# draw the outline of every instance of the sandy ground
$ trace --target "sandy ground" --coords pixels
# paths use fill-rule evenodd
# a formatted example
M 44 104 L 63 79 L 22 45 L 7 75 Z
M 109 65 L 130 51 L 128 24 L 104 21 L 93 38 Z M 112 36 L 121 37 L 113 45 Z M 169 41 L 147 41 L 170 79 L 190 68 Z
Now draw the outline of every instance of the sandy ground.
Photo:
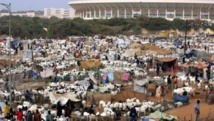
M 183 106 L 179 108 L 170 110 L 168 111 L 165 112 L 167 113 L 178 117 L 179 121 L 194 121 L 194 103 L 197 101 L 194 99 L 192 100 L 191 100 L 189 105 Z M 199 121 L 214 121 L 214 115 L 213 117 L 214 111 L 214 105 L 210 105 L 206 103 L 202 100 L 200 106 L 201 110 L 200 108 L 201 113 L 200 116 Z
M 20 84 L 16 84 L 15 87 L 16 89 L 20 90 L 24 90 L 29 89 L 27 90 L 31 89 L 35 89 L 39 87 L 46 87 L 46 85 L 45 81 L 33 81 L 29 82 L 25 82 Z

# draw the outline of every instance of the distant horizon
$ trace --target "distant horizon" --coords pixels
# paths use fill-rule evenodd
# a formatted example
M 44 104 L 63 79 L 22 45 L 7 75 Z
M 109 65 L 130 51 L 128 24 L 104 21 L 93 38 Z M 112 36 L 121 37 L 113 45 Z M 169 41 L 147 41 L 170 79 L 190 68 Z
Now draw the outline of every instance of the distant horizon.
M 12 12 L 27 11 L 44 11 L 44 8 L 62 8 L 66 9 L 73 8 L 68 5 L 68 2 L 72 0 L 59 0 L 53 2 L 53 0 L 0 0 L 0 3 L 4 3 L 7 4 L 11 3 L 11 10 Z M 4 6 L 0 5 L 0 10 L 6 10 L 6 8 Z

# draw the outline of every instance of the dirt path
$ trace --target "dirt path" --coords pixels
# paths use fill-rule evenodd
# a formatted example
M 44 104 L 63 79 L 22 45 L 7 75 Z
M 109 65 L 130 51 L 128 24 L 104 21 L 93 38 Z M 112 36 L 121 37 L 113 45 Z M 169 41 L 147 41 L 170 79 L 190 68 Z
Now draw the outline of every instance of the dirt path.
M 15 88 L 18 90 L 34 89 L 38 88 L 39 87 L 45 87 L 48 85 L 44 82 L 46 81 L 28 81 L 30 82 L 25 82 L 18 84 L 15 85 Z

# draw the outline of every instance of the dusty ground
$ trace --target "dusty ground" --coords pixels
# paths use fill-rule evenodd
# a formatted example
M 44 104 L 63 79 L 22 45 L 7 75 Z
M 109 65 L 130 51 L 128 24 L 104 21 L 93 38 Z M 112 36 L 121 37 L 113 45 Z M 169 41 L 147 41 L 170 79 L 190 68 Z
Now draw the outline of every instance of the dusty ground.
M 15 85 L 16 89 L 21 90 L 31 89 L 35 89 L 39 87 L 45 87 L 46 85 L 45 80 L 44 82 L 42 81 L 33 81 L 29 82 L 25 82 L 20 84 Z
M 190 99 L 190 104 L 185 106 L 179 107 L 181 108 L 173 109 L 165 112 L 167 113 L 178 117 L 179 119 L 179 121 L 193 121 L 194 119 L 194 104 L 196 100 L 197 99 L 192 99 L 191 101 Z M 214 115 L 213 117 L 214 109 L 213 110 L 214 106 L 214 105 L 210 105 L 204 102 L 204 100 L 202 100 L 201 103 L 200 107 L 201 109 L 200 120 L 198 121 L 214 121 Z

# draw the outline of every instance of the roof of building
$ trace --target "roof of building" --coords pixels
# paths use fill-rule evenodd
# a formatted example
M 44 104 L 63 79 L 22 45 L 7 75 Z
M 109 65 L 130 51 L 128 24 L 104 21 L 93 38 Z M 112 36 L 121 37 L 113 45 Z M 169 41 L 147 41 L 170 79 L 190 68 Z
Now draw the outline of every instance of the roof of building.
M 206 4 L 214 4 L 214 1 L 212 0 L 178 0 L 180 1 L 176 0 L 107 0 L 103 1 L 99 0 L 75 0 L 68 3 L 69 4 L 80 4 L 95 3 L 191 3 Z

